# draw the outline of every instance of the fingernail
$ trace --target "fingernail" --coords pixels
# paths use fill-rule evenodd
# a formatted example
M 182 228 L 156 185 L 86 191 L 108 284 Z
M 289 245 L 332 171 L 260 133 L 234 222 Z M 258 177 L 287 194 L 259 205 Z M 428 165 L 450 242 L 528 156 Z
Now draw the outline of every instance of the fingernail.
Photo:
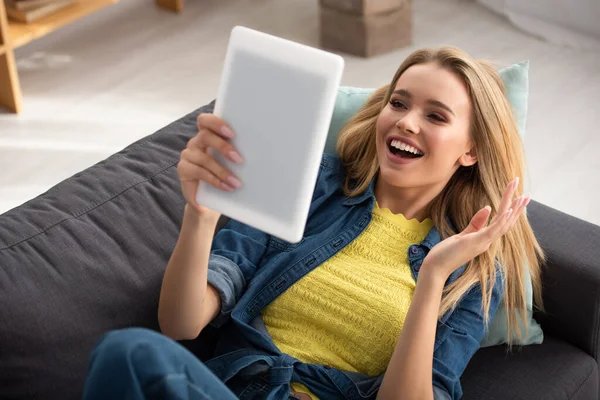
M 232 187 L 237 188 L 241 187 L 242 184 L 241 181 L 232 175 L 227 178 L 228 183 L 232 186 Z
M 229 127 L 225 126 L 221 126 L 221 132 L 225 137 L 230 138 L 234 138 L 234 133 Z
M 518 188 L 520 178 L 518 177 L 517 176 L 515 182 L 514 187 L 515 189 Z
M 531 199 L 531 198 L 529 195 L 525 203 L 525 207 L 526 206 L 530 203 Z
M 229 158 L 236 163 L 240 164 L 243 163 L 244 160 L 243 159 L 239 153 L 235 151 L 230 151 L 228 154 Z
M 234 191 L 234 188 L 233 188 L 225 183 L 223 182 L 221 182 L 221 188 L 226 191 L 230 192 Z

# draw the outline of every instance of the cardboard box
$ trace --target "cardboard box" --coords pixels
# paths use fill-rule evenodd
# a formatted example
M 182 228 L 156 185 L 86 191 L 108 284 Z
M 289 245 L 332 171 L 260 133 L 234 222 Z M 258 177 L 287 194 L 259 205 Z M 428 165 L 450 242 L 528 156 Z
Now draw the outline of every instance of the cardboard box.
M 412 41 L 412 5 L 410 0 L 403 2 L 402 7 L 383 13 L 368 15 L 357 15 L 326 7 L 320 7 L 320 37 L 321 47 L 325 49 L 342 52 L 363 57 L 370 57 L 388 52 L 392 50 L 410 45 Z
M 357 15 L 370 15 L 387 12 L 401 8 L 406 3 L 411 0 L 320 0 L 320 5 L 329 9 L 341 11 Z

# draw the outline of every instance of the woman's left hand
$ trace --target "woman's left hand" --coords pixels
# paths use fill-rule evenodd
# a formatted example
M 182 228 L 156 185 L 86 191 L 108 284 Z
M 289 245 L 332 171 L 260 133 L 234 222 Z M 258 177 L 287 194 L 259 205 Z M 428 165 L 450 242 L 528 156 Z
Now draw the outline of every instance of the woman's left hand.
M 513 200 L 515 190 L 518 186 L 519 179 L 517 178 L 508 184 L 504 192 L 497 215 L 491 221 L 486 227 L 486 224 L 491 213 L 491 207 L 487 206 L 477 212 L 465 230 L 442 241 L 432 248 L 424 260 L 420 272 L 439 274 L 445 281 L 453 271 L 489 249 L 490 245 L 508 231 L 515 223 L 530 200 L 530 196 L 521 196 Z

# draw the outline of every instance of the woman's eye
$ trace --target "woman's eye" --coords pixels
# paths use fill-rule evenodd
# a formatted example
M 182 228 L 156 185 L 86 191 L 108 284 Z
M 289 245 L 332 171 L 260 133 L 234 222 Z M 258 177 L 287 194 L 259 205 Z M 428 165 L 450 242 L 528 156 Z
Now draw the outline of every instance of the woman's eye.
M 395 108 L 406 108 L 406 106 L 402 102 L 395 100 L 390 100 L 390 104 Z
M 429 117 L 430 118 L 438 122 L 445 122 L 445 119 L 439 115 L 437 114 L 430 114 Z

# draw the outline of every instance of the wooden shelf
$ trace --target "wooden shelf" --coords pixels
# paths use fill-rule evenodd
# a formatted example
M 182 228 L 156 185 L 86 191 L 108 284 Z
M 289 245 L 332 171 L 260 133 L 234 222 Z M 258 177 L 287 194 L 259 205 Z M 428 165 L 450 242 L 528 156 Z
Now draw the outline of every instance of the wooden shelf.
M 120 0 L 79 0 L 75 3 L 46 17 L 29 24 L 8 20 L 4 6 L 4 0 L 0 0 L 0 105 L 5 107 L 14 112 L 19 113 L 22 107 L 21 90 L 13 50 L 60 28 L 107 6 L 118 2 Z
M 29 24 L 12 21 L 8 22 L 8 35 L 11 42 L 11 47 L 16 48 L 22 46 L 33 40 L 41 37 L 59 28 L 109 5 L 117 3 L 120 0 L 79 0 L 78 2 L 51 15 Z
M 183 1 L 185 0 L 156 0 L 157 5 L 158 5 L 163 8 L 179 13 L 183 11 Z

